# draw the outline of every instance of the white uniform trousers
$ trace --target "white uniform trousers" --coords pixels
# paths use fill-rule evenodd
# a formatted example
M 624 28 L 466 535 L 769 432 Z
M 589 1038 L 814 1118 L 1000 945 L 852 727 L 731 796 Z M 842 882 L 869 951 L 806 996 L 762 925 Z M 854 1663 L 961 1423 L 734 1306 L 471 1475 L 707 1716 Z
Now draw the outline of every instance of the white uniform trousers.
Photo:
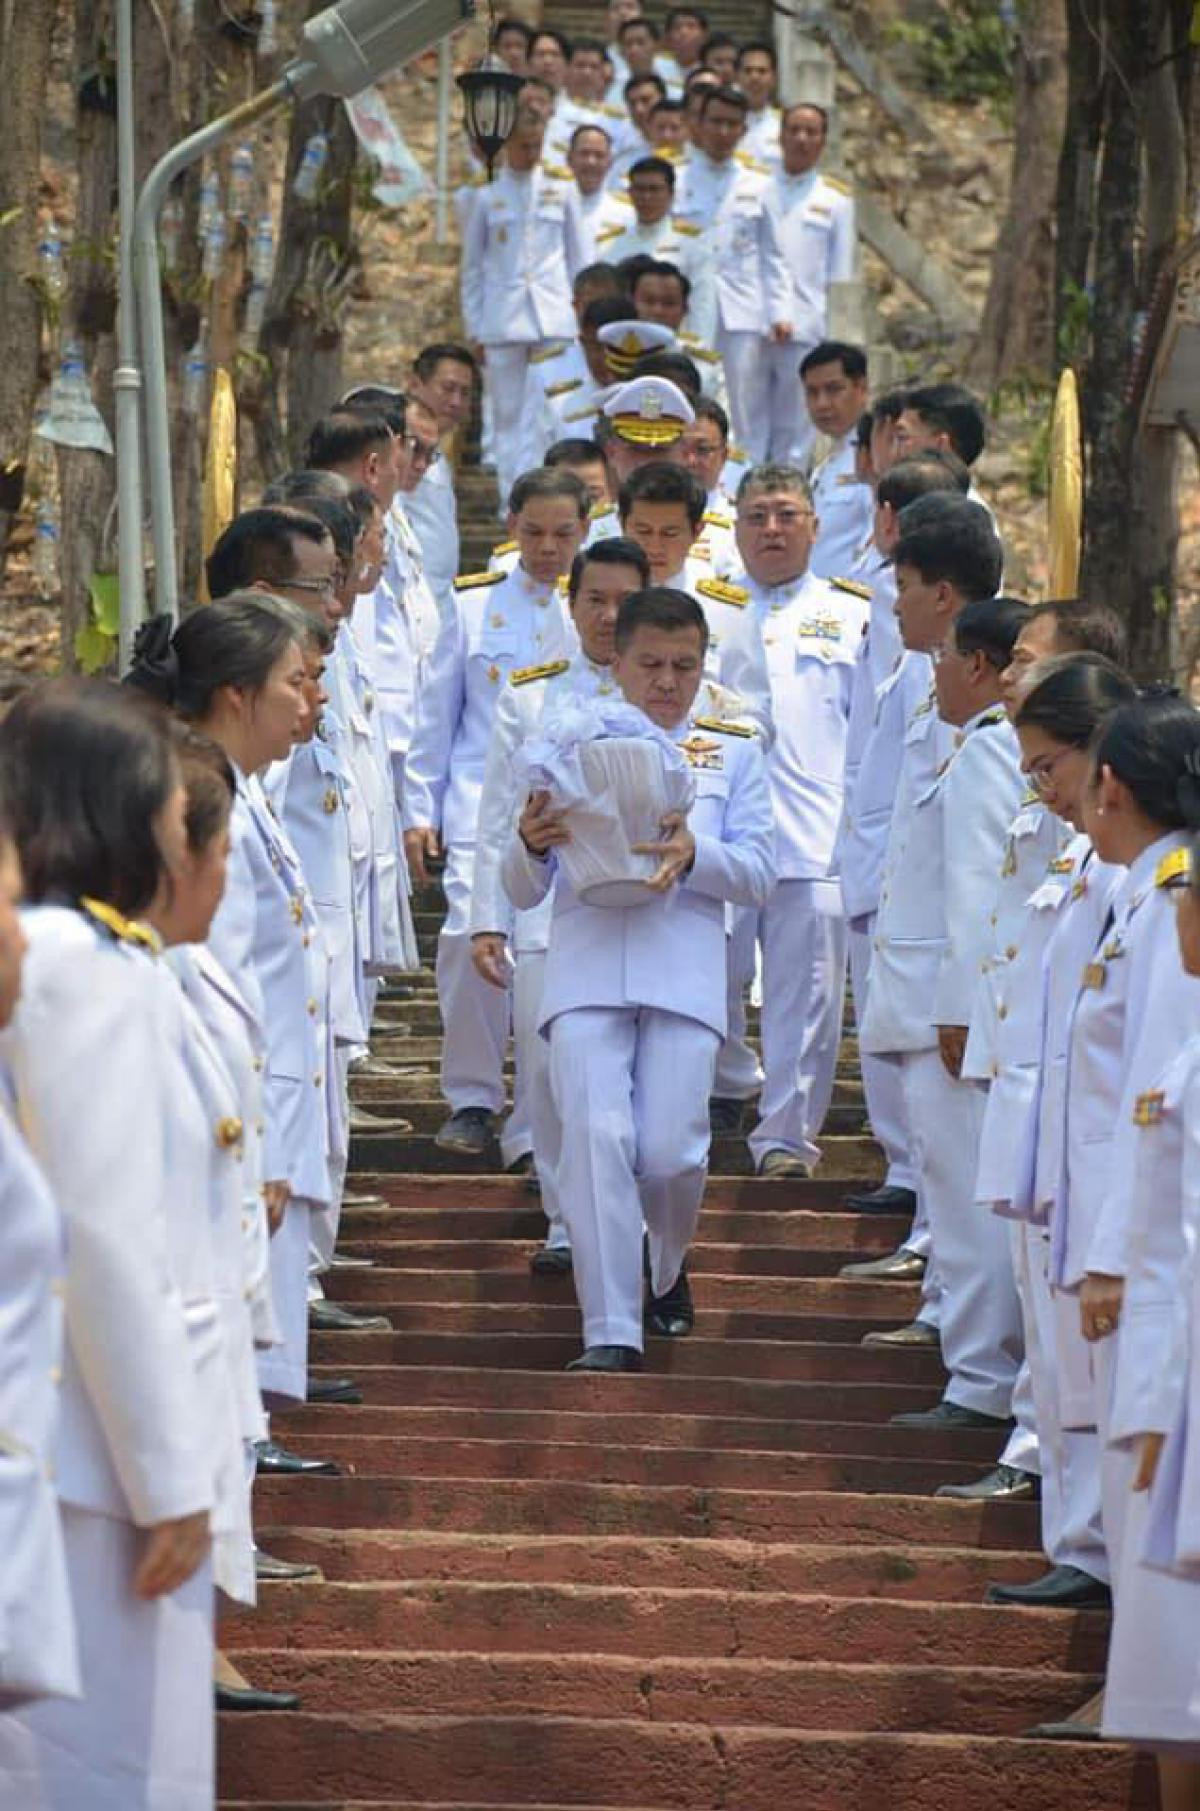
M 1027 1229 L 1022 1222 L 1008 1221 L 1008 1227 L 1015 1283 L 1022 1317 L 1023 1355 L 1014 1384 L 1011 1409 L 1014 1425 L 999 1462 L 1040 1476 L 1042 1474 L 1036 1407 L 1029 1354 L 1032 1312 L 1025 1235 Z
M 178 1591 L 146 1602 L 134 1596 L 133 1579 L 145 1549 L 146 1532 L 125 1521 L 63 1505 L 64 1543 L 76 1624 L 83 1692 L 81 1700 L 47 1699 L 0 1717 L 0 1811 L 213 1811 L 215 1749 L 212 1677 L 214 1587 L 208 1559 Z
M 779 343 L 768 340 L 764 342 L 767 388 L 768 444 L 766 456 L 773 461 L 799 464 L 806 472 L 811 464 L 817 433 L 808 412 L 803 384 L 799 374 L 799 364 L 811 347 L 791 341 Z
M 895 1058 L 860 1052 L 860 1064 L 868 1115 L 874 1136 L 883 1149 L 887 1160 L 886 1184 L 916 1191 L 917 1186 L 899 1064 Z M 850 974 L 856 1021 L 861 1025 L 866 1015 L 872 938 L 876 915 L 871 913 L 848 922 L 847 933 Z
M 1129 1510 L 1137 1458 L 1136 1448 L 1129 1446 L 1116 1447 L 1110 1444 L 1111 1414 L 1119 1347 L 1115 1334 L 1089 1344 L 1097 1432 L 1100 1448 L 1100 1475 L 1102 1526 L 1112 1585 L 1119 1592 L 1123 1569 Z M 1078 1313 L 1078 1296 L 1072 1303 Z
M 558 1176 L 563 1214 L 570 1234 L 585 1346 L 614 1345 L 643 1349 L 642 1219 L 649 1236 L 652 1290 L 660 1295 L 674 1284 L 695 1232 L 706 1178 L 710 1138 L 708 1111 L 719 1039 L 714 1031 L 694 1020 L 654 1008 L 600 1007 L 564 1011 L 549 1026 L 551 1081 L 563 1131 Z
M 902 1073 L 920 1194 L 928 1212 L 935 1286 L 940 1290 L 940 1323 L 943 1359 L 949 1378 L 944 1399 L 985 1414 L 1007 1418 L 1022 1352 L 1020 1307 L 1015 1287 L 1008 1229 L 988 1207 L 976 1205 L 974 1197 L 985 1095 L 977 1085 L 952 1079 L 935 1049 L 903 1053 Z
M 768 430 L 768 383 L 767 342 L 761 334 L 717 328 L 717 348 L 724 365 L 733 436 L 745 451 L 750 465 L 761 463 L 767 456 Z
M 762 1042 L 764 1075 L 759 1121 L 748 1142 L 756 1166 L 768 1150 L 783 1149 L 814 1165 L 821 1155 L 814 1140 L 824 1123 L 832 1096 L 843 1017 L 846 962 L 845 920 L 835 911 L 826 910 L 837 896 L 836 882 L 783 879 L 757 917 L 763 964 Z
M 754 978 L 757 949 L 757 912 L 750 908 L 732 907 L 732 928 L 727 938 L 727 1013 L 728 1031 L 719 1051 L 714 1091 L 720 1098 L 747 1101 L 760 1093 L 763 1077 L 758 1058 L 746 1039 L 747 998 Z
M 499 1141 L 503 1160 L 508 1166 L 531 1149 L 540 1183 L 540 1199 L 548 1221 L 547 1248 L 569 1250 L 570 1240 L 560 1212 L 557 1179 L 561 1132 L 550 1083 L 549 1045 L 538 1031 L 546 957 L 544 951 L 515 952 L 512 986 L 512 1010 L 515 1069 L 513 1108 Z
M 354 1046 L 339 1043 L 334 1046 L 334 1067 L 342 1135 L 330 1153 L 330 1202 L 315 1208 L 311 1215 L 309 1261 L 309 1300 L 323 1299 L 324 1291 L 318 1279 L 328 1268 L 335 1250 L 349 1159 L 349 1098 L 350 1064 L 356 1053 Z
M 493 457 L 496 468 L 500 499 L 500 518 L 505 519 L 511 487 L 520 474 L 517 468 L 517 451 L 520 441 L 521 420 L 526 378 L 530 357 L 538 348 L 538 342 L 511 342 L 485 346 L 484 381 L 491 408 Z
M 436 980 L 443 1035 L 441 1071 L 442 1091 L 453 1111 L 476 1106 L 498 1114 L 505 1104 L 503 1065 L 510 1020 L 509 993 L 492 986 L 477 974 L 470 956 L 469 917 L 475 852 L 473 844 L 452 844 L 447 850 L 443 884 L 448 910 L 437 944 Z
M 281 1339 L 280 1343 L 257 1354 L 259 1387 L 264 1392 L 302 1402 L 306 1399 L 308 1338 L 309 1256 L 314 1215 L 310 1201 L 296 1196 L 288 1201 L 280 1228 L 269 1240 L 269 1265 L 272 1302 Z

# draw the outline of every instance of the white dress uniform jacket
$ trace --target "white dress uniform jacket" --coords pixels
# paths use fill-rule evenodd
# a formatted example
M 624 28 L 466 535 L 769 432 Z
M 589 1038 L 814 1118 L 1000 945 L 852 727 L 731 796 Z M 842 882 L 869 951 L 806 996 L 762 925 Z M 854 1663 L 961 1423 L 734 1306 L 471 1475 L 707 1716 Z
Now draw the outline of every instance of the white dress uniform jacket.
M 857 474 L 854 435 L 849 434 L 833 448 L 812 473 L 812 494 L 818 521 L 818 530 L 812 553 L 811 568 L 818 576 L 832 578 L 849 574 L 864 539 L 871 534 L 874 512 L 874 497 L 870 486 L 862 483 Z
M 789 321 L 793 329 L 792 344 L 798 357 L 825 338 L 828 324 L 828 300 L 830 284 L 852 280 L 856 269 L 856 229 L 854 200 L 845 184 L 814 171 L 793 178 L 780 170 L 771 177 L 764 202 L 775 220 L 776 232 L 791 280 L 788 312 L 779 318 Z
M 766 173 L 735 157 L 720 165 L 698 151 L 690 162 L 676 195 L 675 214 L 677 221 L 702 228 L 698 264 L 700 284 L 690 306 L 691 323 L 706 343 L 713 343 L 719 332 L 763 335 L 774 320 L 781 319 L 790 291 L 790 280 L 778 236 L 776 220 L 765 208 Z
M 932 668 L 927 654 L 904 651 L 898 664 L 876 692 L 871 726 L 857 763 L 852 786 L 848 786 L 836 857 L 847 918 L 867 917 L 878 909 L 888 848 L 888 838 L 898 794 L 897 776 L 900 772 L 909 726 L 931 692 Z M 949 736 L 934 713 L 932 725 L 920 719 L 922 725 L 943 748 Z
M 453 470 L 449 458 L 443 454 L 425 473 L 413 491 L 406 494 L 404 510 L 421 549 L 425 574 L 438 606 L 444 609 L 451 594 L 454 579 L 460 568 L 460 546 Z
M 521 174 L 502 167 L 495 180 L 476 201 L 467 224 L 462 253 L 461 297 L 464 322 L 469 338 L 483 344 L 530 343 L 573 336 L 575 327 L 570 284 L 587 259 L 573 182 L 552 179 L 540 168 Z

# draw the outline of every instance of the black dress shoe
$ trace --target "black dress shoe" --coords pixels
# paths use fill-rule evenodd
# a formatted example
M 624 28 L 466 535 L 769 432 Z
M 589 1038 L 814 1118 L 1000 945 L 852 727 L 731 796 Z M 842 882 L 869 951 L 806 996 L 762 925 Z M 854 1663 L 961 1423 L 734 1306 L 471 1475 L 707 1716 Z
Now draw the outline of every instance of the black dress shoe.
M 891 1214 L 912 1218 L 915 1214 L 918 1202 L 914 1190 L 885 1184 L 873 1190 L 848 1194 L 844 1199 L 844 1206 L 853 1212 Z
M 343 1192 L 342 1201 L 343 1208 L 353 1210 L 377 1210 L 387 1205 L 384 1197 L 376 1193 L 347 1190 Z
M 286 1475 L 341 1476 L 341 1468 L 335 1461 L 305 1458 L 290 1452 L 274 1441 L 264 1441 L 255 1446 L 256 1470 L 259 1475 L 271 1476 Z
M 300 1701 L 298 1694 L 291 1692 L 275 1692 L 252 1687 L 240 1688 L 218 1683 L 214 1687 L 216 1707 L 218 1711 L 243 1711 L 250 1712 L 295 1711 L 299 1709 Z
M 923 1280 L 926 1268 L 926 1260 L 921 1256 L 902 1247 L 894 1252 L 873 1260 L 858 1261 L 842 1266 L 837 1274 L 843 1278 L 900 1282 L 914 1282 Z
M 904 1412 L 890 1417 L 890 1425 L 912 1429 L 932 1431 L 941 1430 L 981 1429 L 1004 1430 L 1011 1426 L 1010 1419 L 993 1416 L 944 1400 L 928 1410 Z
M 494 1137 L 493 1116 L 490 1110 L 482 1107 L 467 1107 L 454 1112 L 435 1134 L 435 1144 L 441 1149 L 472 1156 L 483 1156 L 491 1149 Z
M 388 1317 L 378 1314 L 361 1314 L 353 1312 L 339 1303 L 322 1299 L 310 1303 L 308 1312 L 309 1328 L 318 1331 L 393 1331 L 393 1324 Z
M 523 1179 L 526 1193 L 536 1196 L 541 1196 L 541 1182 L 532 1152 L 525 1152 L 507 1167 L 506 1173 Z
M 414 1129 L 411 1121 L 399 1115 L 375 1113 L 352 1103 L 348 1115 L 348 1128 L 351 1134 L 356 1136 L 383 1135 L 393 1136 L 411 1133 Z
M 639 1372 L 643 1371 L 643 1355 L 636 1349 L 623 1346 L 599 1345 L 587 1349 L 564 1368 L 568 1371 L 606 1372 L 610 1373 Z
M 935 1490 L 935 1497 L 965 1501 L 1033 1501 L 1040 1497 L 1041 1480 L 1039 1475 L 1022 1469 L 1001 1463 L 973 1483 L 958 1485 L 944 1485 Z
M 308 1562 L 286 1562 L 256 1547 L 254 1556 L 256 1579 L 260 1582 L 289 1583 L 307 1580 L 323 1580 L 324 1575 L 318 1565 Z
M 363 1397 L 360 1387 L 351 1379 L 323 1379 L 310 1377 L 305 1398 L 310 1404 L 362 1404 Z
M 330 1258 L 328 1264 L 329 1269 L 350 1270 L 363 1270 L 376 1267 L 376 1261 L 371 1258 L 334 1252 Z
M 691 1289 L 685 1266 L 670 1289 L 657 1297 L 651 1295 L 647 1307 L 645 1322 L 647 1332 L 660 1337 L 675 1338 L 684 1337 L 694 1329 L 695 1312 Z
M 711 1133 L 714 1137 L 739 1135 L 743 1128 L 746 1104 L 743 1100 L 727 1097 L 712 1096 L 709 1101 L 709 1116 Z
M 537 1276 L 562 1276 L 571 1275 L 573 1268 L 573 1258 L 570 1248 L 560 1247 L 542 1247 L 530 1257 L 530 1272 Z
M 1112 1601 L 1110 1586 L 1079 1568 L 1068 1565 L 1056 1565 L 1040 1577 L 1027 1583 L 998 1583 L 987 1586 L 985 1603 L 1023 1607 L 1077 1609 L 1086 1608 L 1109 1609 Z
M 898 1328 L 873 1331 L 863 1336 L 861 1343 L 864 1347 L 893 1349 L 902 1348 L 914 1348 L 937 1349 L 940 1345 L 940 1335 L 938 1329 L 927 1322 L 918 1319 Z

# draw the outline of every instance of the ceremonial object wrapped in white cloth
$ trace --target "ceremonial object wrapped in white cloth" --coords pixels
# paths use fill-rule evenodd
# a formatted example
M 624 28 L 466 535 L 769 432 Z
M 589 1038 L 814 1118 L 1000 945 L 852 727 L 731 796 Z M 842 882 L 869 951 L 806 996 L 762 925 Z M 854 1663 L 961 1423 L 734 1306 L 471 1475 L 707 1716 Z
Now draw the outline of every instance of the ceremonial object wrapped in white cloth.
M 671 812 L 688 813 L 695 795 L 694 780 L 685 756 L 663 731 L 633 705 L 598 698 L 570 701 L 544 718 L 538 733 L 517 755 L 514 767 L 522 795 L 545 790 L 553 807 L 566 811 L 570 839 L 557 849 L 557 860 L 573 892 L 588 905 L 619 908 L 649 904 L 657 897 L 645 884 L 659 866 L 657 857 L 634 853 L 632 845 L 660 841 L 662 817 Z

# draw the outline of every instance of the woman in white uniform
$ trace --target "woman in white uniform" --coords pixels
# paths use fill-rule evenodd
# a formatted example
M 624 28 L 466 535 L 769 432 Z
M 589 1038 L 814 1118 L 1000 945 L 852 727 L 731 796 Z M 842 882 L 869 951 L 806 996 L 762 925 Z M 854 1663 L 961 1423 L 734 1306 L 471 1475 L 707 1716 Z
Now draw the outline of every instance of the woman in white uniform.
M 173 1070 L 154 935 L 140 924 L 184 847 L 183 794 L 166 730 L 105 683 L 59 680 L 19 699 L 0 726 L 0 769 L 25 878 L 27 954 L 20 1005 L 3 1040 L 17 1113 L 66 1221 L 65 1350 L 56 1473 L 77 1629 L 81 1700 L 49 1699 L 0 1719 L 0 1807 L 14 1811 L 210 1811 L 214 1796 L 210 1520 L 214 1498 L 206 1403 L 192 1355 L 167 1221 L 173 1198 L 166 1170 Z

